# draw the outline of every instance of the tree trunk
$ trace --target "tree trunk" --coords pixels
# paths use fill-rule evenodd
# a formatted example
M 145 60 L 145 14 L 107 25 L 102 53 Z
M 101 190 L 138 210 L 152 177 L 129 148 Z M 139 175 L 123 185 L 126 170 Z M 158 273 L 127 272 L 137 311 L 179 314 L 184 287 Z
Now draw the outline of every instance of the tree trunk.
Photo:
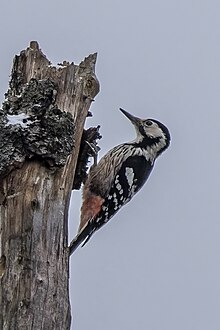
M 30 47 L 15 56 L 12 71 L 11 79 L 3 108 L 0 113 L 0 270 L 0 329 L 7 330 L 17 329 L 21 330 L 32 329 L 63 330 L 70 329 L 69 272 L 68 227 L 67 223 L 69 203 L 84 124 L 91 102 L 99 90 L 99 85 L 94 72 L 96 54 L 89 55 L 79 66 L 65 62 L 58 67 L 51 66 L 48 60 L 39 48 L 37 42 L 31 41 Z

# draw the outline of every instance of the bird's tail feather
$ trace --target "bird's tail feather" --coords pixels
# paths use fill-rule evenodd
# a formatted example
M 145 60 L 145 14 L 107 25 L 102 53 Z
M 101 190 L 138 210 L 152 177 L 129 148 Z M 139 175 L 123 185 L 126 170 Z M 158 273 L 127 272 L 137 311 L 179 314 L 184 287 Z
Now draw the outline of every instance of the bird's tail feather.
M 69 255 L 71 255 L 77 248 L 81 243 L 82 245 L 82 247 L 86 244 L 91 237 L 95 230 L 92 219 L 91 220 L 87 222 L 87 223 L 76 236 L 71 242 L 69 248 Z

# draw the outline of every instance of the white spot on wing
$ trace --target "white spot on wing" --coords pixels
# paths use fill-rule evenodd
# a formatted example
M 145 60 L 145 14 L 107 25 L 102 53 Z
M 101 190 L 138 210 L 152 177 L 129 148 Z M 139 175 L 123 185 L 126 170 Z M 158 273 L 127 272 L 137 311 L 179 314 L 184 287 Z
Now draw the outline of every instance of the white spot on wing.
M 132 168 L 126 167 L 125 170 L 125 175 L 127 179 L 127 181 L 130 187 L 131 188 L 133 184 L 134 178 L 134 172 Z
M 116 196 L 113 200 L 113 201 L 115 205 L 114 209 L 117 209 L 118 203 L 117 197 Z
M 115 182 L 116 185 L 119 181 L 119 175 L 116 175 Z
M 116 188 L 120 191 L 122 187 L 120 183 L 117 183 Z
M 135 194 L 136 185 L 133 185 L 132 190 L 131 188 L 129 199 L 131 199 Z

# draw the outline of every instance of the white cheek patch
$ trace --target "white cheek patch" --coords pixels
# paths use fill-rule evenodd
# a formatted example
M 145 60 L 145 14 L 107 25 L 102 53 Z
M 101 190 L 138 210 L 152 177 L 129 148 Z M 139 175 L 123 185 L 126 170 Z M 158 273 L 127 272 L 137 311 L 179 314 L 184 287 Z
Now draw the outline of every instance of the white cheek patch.
M 156 125 L 152 125 L 154 126 L 150 126 L 147 130 L 147 135 L 148 135 L 153 138 L 162 137 L 164 140 L 165 138 L 165 136 L 161 128 Z
M 125 174 L 129 187 L 131 188 L 133 184 L 134 180 L 134 172 L 132 168 L 126 167 L 125 170 Z

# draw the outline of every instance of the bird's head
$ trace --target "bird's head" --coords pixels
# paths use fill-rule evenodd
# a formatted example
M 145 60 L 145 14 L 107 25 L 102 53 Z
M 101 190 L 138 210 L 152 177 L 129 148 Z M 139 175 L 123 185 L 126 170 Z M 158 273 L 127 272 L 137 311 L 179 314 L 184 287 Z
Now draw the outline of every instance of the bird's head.
M 170 135 L 169 131 L 165 125 L 154 119 L 141 119 L 132 115 L 126 111 L 120 108 L 120 110 L 131 122 L 134 125 L 137 135 L 136 139 L 132 142 L 143 147 L 149 147 L 156 148 L 157 150 L 157 155 L 161 154 L 169 145 L 170 143 Z

